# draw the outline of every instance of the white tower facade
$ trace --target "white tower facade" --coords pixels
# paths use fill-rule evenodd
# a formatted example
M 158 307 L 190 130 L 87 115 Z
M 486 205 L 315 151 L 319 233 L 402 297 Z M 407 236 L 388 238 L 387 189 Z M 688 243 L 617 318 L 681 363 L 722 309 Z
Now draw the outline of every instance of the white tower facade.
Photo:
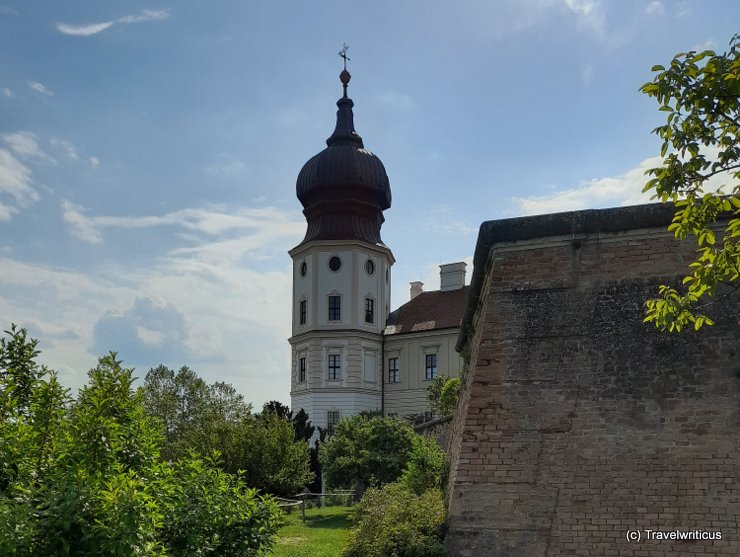
M 345 94 L 338 102 L 337 123 L 334 133 L 327 141 L 327 148 L 309 160 L 300 171 L 297 182 L 297 196 L 303 205 L 307 223 L 306 238 L 290 252 L 293 263 L 292 334 L 289 340 L 291 347 L 291 406 L 295 413 L 303 407 L 315 426 L 331 429 L 342 418 L 362 412 L 382 409 L 383 377 L 383 333 L 390 307 L 391 266 L 395 263 L 391 250 L 382 243 L 380 236 L 384 210 L 390 207 L 391 197 L 389 181 L 381 160 L 365 148 L 353 125 L 352 102 L 346 95 L 350 74 L 345 69 L 340 76 Z

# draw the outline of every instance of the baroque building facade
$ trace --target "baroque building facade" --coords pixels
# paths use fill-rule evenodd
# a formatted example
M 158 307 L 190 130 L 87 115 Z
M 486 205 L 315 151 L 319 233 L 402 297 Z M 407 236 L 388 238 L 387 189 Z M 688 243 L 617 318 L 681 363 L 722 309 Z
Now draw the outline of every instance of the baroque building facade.
M 325 149 L 307 161 L 298 174 L 296 190 L 307 224 L 306 234 L 301 243 L 289 252 L 293 262 L 291 358 L 291 407 L 296 411 L 303 408 L 316 426 L 330 430 L 342 418 L 368 410 L 403 416 L 429 412 L 425 388 L 438 374 L 457 375 L 462 363 L 454 348 L 464 309 L 465 297 L 465 263 L 442 266 L 442 289 L 438 292 L 422 292 L 420 283 L 412 283 L 412 299 L 391 314 L 390 310 L 393 252 L 382 241 L 380 233 L 384 220 L 383 211 L 391 206 L 390 184 L 383 162 L 366 148 L 353 123 L 353 102 L 346 94 L 351 75 L 345 69 L 340 75 L 344 93 L 337 103 L 337 122 Z

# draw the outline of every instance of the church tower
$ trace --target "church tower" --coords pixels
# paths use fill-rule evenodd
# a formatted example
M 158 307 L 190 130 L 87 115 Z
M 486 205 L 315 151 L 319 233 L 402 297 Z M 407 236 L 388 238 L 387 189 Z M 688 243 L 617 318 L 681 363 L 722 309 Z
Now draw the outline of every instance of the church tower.
M 338 103 L 336 126 L 324 150 L 308 160 L 298 175 L 296 189 L 308 225 L 304 240 L 289 252 L 293 262 L 292 334 L 289 340 L 292 354 L 291 406 L 294 411 L 304 408 L 314 425 L 331 429 L 342 418 L 362 412 L 382 409 L 382 367 L 383 331 L 389 313 L 392 251 L 381 242 L 380 230 L 384 220 L 383 211 L 391 206 L 391 190 L 385 169 L 379 158 L 366 149 L 353 124 L 353 101 L 346 95 L 350 76 L 346 68 L 339 74 L 344 93 Z

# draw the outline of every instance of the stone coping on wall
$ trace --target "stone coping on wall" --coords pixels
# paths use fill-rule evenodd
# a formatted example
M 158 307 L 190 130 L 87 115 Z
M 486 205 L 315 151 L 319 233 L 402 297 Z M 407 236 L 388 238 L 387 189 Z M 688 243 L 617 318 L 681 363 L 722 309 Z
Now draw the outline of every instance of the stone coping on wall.
M 473 321 L 487 271 L 489 254 L 493 245 L 502 242 L 511 242 L 558 236 L 571 236 L 574 240 L 579 236 L 603 233 L 615 233 L 638 229 L 665 228 L 672 220 L 675 208 L 671 203 L 654 203 L 648 204 L 602 209 L 583 210 L 487 221 L 481 224 L 474 254 L 472 277 L 461 328 L 456 347 L 458 352 L 463 353 L 468 342 L 473 326 Z

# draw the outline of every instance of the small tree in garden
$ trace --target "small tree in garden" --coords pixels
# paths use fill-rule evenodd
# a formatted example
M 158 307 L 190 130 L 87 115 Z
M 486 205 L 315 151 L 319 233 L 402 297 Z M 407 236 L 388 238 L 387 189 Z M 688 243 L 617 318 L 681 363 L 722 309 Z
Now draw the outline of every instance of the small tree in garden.
M 163 457 L 168 460 L 187 457 L 191 450 L 206 456 L 217 450 L 220 455 L 217 464 L 226 472 L 239 475 L 249 486 L 277 495 L 288 496 L 294 495 L 315 478 L 310 466 L 308 441 L 297 437 L 296 427 L 300 424 L 306 434 L 311 423 L 296 424 L 288 407 L 276 401 L 266 402 L 261 413 L 256 415 L 251 414 L 251 407 L 231 384 L 220 382 L 208 384 L 189 368 L 183 367 L 176 373 L 162 365 L 148 371 L 141 391 L 145 407 L 151 415 L 157 418 L 165 428 L 166 438 L 163 447 Z
M 180 557 L 201 556 L 237 557 L 262 555 L 270 547 L 281 516 L 275 502 L 247 488 L 241 480 L 214 467 L 213 462 L 189 454 L 169 464 L 159 458 L 163 436 L 159 421 L 145 411 L 142 393 L 132 390 L 133 370 L 124 368 L 113 352 L 100 359 L 75 401 L 71 401 L 67 391 L 60 386 L 53 372 L 35 364 L 37 341 L 28 338 L 25 330 L 12 327 L 0 341 L 0 555 L 12 557 L 61 556 L 97 557 L 160 556 Z
M 335 428 L 334 434 L 321 445 L 320 460 L 326 480 L 332 487 L 357 488 L 360 494 L 366 486 L 377 486 L 397 480 L 401 475 L 413 451 L 413 441 L 415 434 L 408 423 L 395 418 L 357 415 L 342 420 Z

